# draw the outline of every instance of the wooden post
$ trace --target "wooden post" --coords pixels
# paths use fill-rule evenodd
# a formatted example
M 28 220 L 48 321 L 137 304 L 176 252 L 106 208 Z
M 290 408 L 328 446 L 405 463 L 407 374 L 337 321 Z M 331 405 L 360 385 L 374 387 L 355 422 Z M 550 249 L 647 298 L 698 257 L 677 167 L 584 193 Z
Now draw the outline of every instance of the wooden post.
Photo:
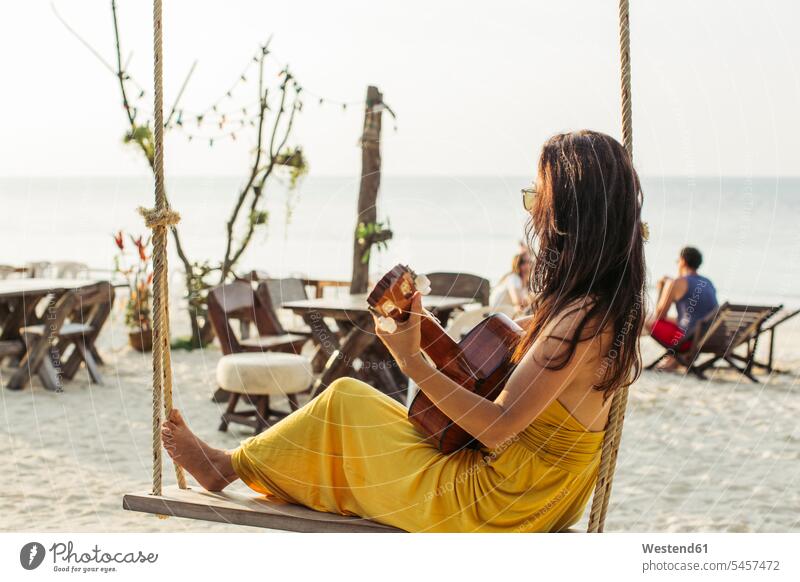
M 377 220 L 377 210 L 376 205 L 380 182 L 381 157 L 380 146 L 381 125 L 383 106 L 383 96 L 376 86 L 369 86 L 367 91 L 364 124 L 361 140 L 362 156 L 362 168 L 354 240 L 353 262 L 350 292 L 354 294 L 368 292 L 369 261 L 363 262 L 362 257 L 372 244 L 371 240 L 363 240 L 359 242 L 359 224 L 374 224 Z

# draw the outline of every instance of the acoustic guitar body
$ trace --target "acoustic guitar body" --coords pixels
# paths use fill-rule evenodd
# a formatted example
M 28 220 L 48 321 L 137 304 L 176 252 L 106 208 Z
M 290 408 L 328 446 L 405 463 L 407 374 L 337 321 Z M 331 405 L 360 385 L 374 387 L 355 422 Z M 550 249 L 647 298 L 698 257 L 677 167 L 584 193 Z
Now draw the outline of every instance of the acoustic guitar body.
M 494 314 L 485 319 L 470 331 L 459 343 L 465 367 L 473 373 L 466 377 L 461 371 L 450 370 L 451 366 L 437 367 L 446 375 L 471 391 L 493 401 L 500 392 L 515 367 L 509 360 L 522 330 L 514 321 L 502 314 Z M 434 405 L 420 389 L 413 400 L 409 410 L 409 420 L 443 452 L 448 454 L 466 447 L 477 448 L 482 445 Z
M 421 348 L 438 370 L 463 387 L 485 398 L 493 400 L 501 391 L 513 369 L 510 357 L 522 333 L 522 329 L 513 321 L 503 314 L 493 314 L 475 326 L 459 343 L 450 338 L 435 318 L 430 316 L 421 318 Z M 480 448 L 480 443 L 459 426 L 456 419 L 451 419 L 433 404 L 423 392 L 419 390 L 409 409 L 409 421 L 443 453 L 451 453 L 466 447 Z M 368 303 L 379 315 L 401 321 L 407 320 L 412 296 L 416 289 L 414 272 L 399 264 L 382 278 L 368 298 Z

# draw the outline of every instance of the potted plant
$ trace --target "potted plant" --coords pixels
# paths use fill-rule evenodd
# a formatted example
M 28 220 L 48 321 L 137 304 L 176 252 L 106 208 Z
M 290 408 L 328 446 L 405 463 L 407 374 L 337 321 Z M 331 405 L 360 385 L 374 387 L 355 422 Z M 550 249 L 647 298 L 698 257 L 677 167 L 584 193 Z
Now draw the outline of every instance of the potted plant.
M 123 231 L 118 231 L 113 237 L 118 250 L 114 263 L 114 273 L 122 276 L 125 280 L 129 289 L 129 293 L 125 308 L 125 323 L 129 330 L 129 343 L 135 350 L 143 352 L 152 350 L 151 297 L 151 288 L 153 277 L 146 251 L 149 242 L 149 238 L 145 241 L 142 236 L 135 238 L 129 234 L 129 238 L 136 252 L 132 255 L 126 251 L 125 238 Z

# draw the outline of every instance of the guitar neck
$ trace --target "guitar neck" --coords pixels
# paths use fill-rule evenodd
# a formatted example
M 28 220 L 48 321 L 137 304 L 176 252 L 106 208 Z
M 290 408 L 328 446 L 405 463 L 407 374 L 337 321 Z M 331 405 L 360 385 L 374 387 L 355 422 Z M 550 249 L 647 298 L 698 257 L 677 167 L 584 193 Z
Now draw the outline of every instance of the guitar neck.
M 421 348 L 433 362 L 437 368 L 456 381 L 465 380 L 471 375 L 463 357 L 463 352 L 458 343 L 453 340 L 433 317 L 429 316 L 421 319 Z

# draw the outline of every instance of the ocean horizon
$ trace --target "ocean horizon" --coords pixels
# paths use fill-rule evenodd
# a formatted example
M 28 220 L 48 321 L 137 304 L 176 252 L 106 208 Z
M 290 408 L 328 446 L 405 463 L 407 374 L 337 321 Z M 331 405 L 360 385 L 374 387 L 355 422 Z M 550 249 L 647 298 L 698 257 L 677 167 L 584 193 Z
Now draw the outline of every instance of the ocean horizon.
M 643 176 L 644 214 L 651 233 L 646 249 L 650 284 L 662 275 L 676 272 L 675 258 L 681 246 L 692 245 L 702 249 L 706 261 L 702 269 L 715 283 L 722 300 L 800 304 L 800 232 L 794 221 L 800 214 L 800 177 L 772 176 Z M 529 184 L 531 176 L 383 176 L 378 205 L 379 221 L 388 222 L 395 235 L 385 251 L 375 251 L 370 271 L 378 275 L 400 261 L 420 271 L 474 272 L 495 282 L 505 273 L 523 235 L 526 216 L 521 206 L 519 189 Z M 22 264 L 35 261 L 79 261 L 99 270 L 112 269 L 115 250 L 112 234 L 121 229 L 135 235 L 147 233 L 136 208 L 152 205 L 152 177 L 140 176 L 0 177 L 0 198 L 6 211 L 0 215 L 1 264 Z M 238 272 L 260 269 L 278 277 L 299 274 L 317 278 L 350 279 L 359 176 L 311 176 L 293 192 L 277 181 L 267 186 L 263 207 L 270 214 L 267 226 L 259 231 L 239 264 Z M 190 259 L 220 261 L 224 248 L 225 225 L 243 179 L 239 176 L 173 176 L 166 181 L 172 206 L 181 213 L 180 234 Z M 174 259 L 170 265 L 175 271 L 181 265 Z

